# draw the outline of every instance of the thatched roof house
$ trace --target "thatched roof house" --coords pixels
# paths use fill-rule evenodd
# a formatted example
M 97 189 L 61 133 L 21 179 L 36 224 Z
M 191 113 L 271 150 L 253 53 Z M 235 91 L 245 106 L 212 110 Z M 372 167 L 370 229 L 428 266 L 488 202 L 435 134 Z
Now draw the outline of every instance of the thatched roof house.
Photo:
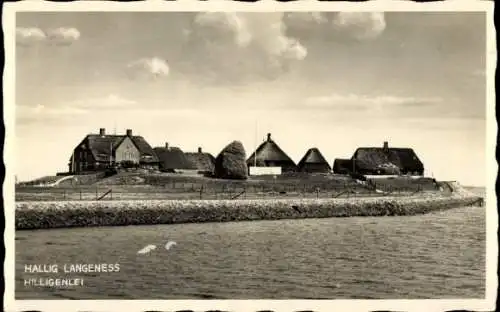
M 195 166 L 187 158 L 184 153 L 180 148 L 176 147 L 169 147 L 167 142 L 164 147 L 155 147 L 154 150 L 159 160 L 159 166 L 160 170 L 165 171 L 171 171 L 180 170 L 184 169 L 191 170 L 195 169 Z
M 193 164 L 194 168 L 198 170 L 199 172 L 208 173 L 214 173 L 215 167 L 215 157 L 209 153 L 203 152 L 201 147 L 199 147 L 197 152 L 189 152 L 185 153 L 185 156 L 190 163 Z
M 301 172 L 307 172 L 311 173 L 316 172 L 322 172 L 326 173 L 331 171 L 331 167 L 321 153 L 318 148 L 310 148 L 299 162 L 298 165 L 298 170 Z
M 267 140 L 260 145 L 252 155 L 248 158 L 247 163 L 248 167 L 256 165 L 263 167 L 281 167 L 282 172 L 292 172 L 297 170 L 297 166 L 289 156 L 271 139 L 271 135 L 270 132 L 267 136 Z
M 99 170 L 124 161 L 132 162 L 147 167 L 154 167 L 158 165 L 158 159 L 154 151 L 147 141 L 141 136 L 133 135 L 131 129 L 126 129 L 126 134 L 120 135 L 113 134 L 111 135 L 106 133 L 104 128 L 99 128 L 99 134 L 88 134 L 75 148 L 69 160 L 69 172 L 73 173 L 87 171 Z
M 393 175 L 400 174 L 423 175 L 424 171 L 424 166 L 412 148 L 389 148 L 388 143 L 384 142 L 384 147 L 363 147 L 356 150 L 352 158 L 354 161 L 354 166 L 356 173 L 372 175 L 383 174 L 389 174 Z
M 334 160 L 333 167 L 333 173 L 338 174 L 348 174 L 353 171 L 353 163 L 351 159 L 338 159 L 338 158 Z

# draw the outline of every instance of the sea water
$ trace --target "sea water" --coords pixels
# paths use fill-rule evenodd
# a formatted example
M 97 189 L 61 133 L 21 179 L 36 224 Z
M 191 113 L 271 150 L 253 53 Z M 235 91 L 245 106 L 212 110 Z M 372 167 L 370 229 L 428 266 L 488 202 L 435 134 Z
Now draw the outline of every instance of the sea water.
M 310 299 L 337 299 L 370 298 L 383 299 L 408 298 L 485 298 L 485 207 L 466 207 L 416 216 L 394 217 L 361 217 L 167 225 L 85 228 L 20 231 L 16 232 L 16 299 L 193 299 L 208 298 L 231 299 L 252 299 L 256 298 L 277 299 L 299 298 Z M 108 266 L 116 269 L 71 273 L 25 273 L 25 266 L 34 265 L 67 265 Z M 82 286 L 54 287 L 25 286 L 25 280 L 35 278 L 81 279 Z M 136 253 L 148 245 L 158 246 L 145 254 Z M 164 248 L 168 241 L 177 242 L 169 249 Z

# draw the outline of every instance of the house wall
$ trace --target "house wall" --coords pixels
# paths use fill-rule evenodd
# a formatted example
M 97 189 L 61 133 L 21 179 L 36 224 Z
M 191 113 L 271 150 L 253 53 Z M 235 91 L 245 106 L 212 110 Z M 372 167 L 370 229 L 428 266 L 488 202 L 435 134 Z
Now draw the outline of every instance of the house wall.
M 281 172 L 293 172 L 297 171 L 297 167 L 294 165 L 288 162 L 282 161 L 273 161 L 265 160 L 262 165 L 262 162 L 257 162 L 258 166 L 275 167 L 281 167 Z M 253 166 L 253 164 L 249 165 L 252 166 Z
M 253 175 L 280 175 L 282 171 L 282 168 L 278 166 L 279 167 L 258 167 L 250 166 L 249 169 L 249 175 L 255 176 Z
M 300 169 L 301 172 L 316 173 L 327 172 L 331 171 L 330 170 L 329 166 L 325 164 L 315 163 L 307 163 L 309 164 L 304 164 Z
M 135 145 L 129 137 L 125 137 L 121 144 L 116 148 L 115 153 L 115 162 L 117 163 L 125 161 L 130 161 L 134 163 L 139 163 L 140 161 L 140 153 L 136 146 Z
M 77 173 L 86 171 L 91 170 L 93 170 L 95 166 L 93 156 L 90 150 L 83 148 L 79 145 L 78 147 L 74 149 L 74 165 L 71 161 L 69 165 L 70 171 L 70 172 Z

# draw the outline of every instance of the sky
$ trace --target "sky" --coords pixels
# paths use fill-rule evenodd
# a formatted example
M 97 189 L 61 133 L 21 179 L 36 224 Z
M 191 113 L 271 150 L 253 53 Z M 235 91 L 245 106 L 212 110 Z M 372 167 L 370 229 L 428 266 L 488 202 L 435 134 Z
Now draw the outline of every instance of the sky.
M 241 140 L 249 156 L 268 133 L 294 161 L 298 162 L 309 148 L 317 147 L 332 165 L 334 158 L 350 158 L 357 147 L 380 146 L 387 140 L 392 147 L 412 147 L 424 164 L 426 175 L 445 180 L 457 180 L 464 184 L 482 186 L 486 180 L 486 22 L 484 13 L 465 12 L 185 12 L 19 12 L 16 16 L 16 175 L 22 181 L 66 171 L 72 150 L 87 135 L 105 127 L 107 133 L 124 133 L 127 128 L 144 137 L 153 146 L 163 146 L 166 142 L 187 152 L 201 148 L 215 156 L 233 140 Z

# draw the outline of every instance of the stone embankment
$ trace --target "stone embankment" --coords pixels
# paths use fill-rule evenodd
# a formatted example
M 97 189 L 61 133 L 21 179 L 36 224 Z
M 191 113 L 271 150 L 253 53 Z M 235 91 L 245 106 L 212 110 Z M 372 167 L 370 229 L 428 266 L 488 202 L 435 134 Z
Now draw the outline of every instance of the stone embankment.
M 467 206 L 482 206 L 484 199 L 467 191 L 455 183 L 447 182 L 453 192 L 422 193 L 404 197 L 393 197 L 387 196 L 359 198 L 279 199 L 237 200 L 152 200 L 102 201 L 16 202 L 15 223 L 18 230 L 99 226 L 115 226 L 215 222 L 312 218 L 368 216 L 398 216 L 423 214 L 435 211 Z

